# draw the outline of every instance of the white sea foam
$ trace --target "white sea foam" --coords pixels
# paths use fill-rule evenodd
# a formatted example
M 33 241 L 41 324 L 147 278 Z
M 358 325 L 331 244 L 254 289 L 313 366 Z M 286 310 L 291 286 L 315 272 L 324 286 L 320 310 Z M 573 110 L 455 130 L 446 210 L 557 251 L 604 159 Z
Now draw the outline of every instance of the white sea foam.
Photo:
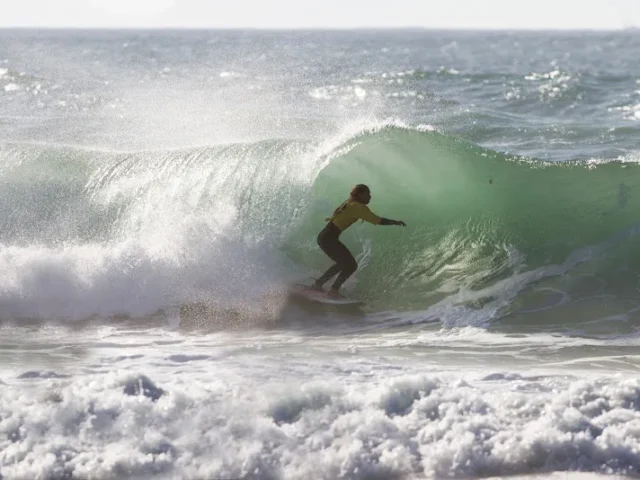
M 639 104 L 625 105 L 622 106 L 609 108 L 609 111 L 618 111 L 623 112 L 624 118 L 628 120 L 640 120 L 640 102 Z
M 136 349 L 137 355 L 103 356 L 84 372 L 70 376 L 45 370 L 25 370 L 1 376 L 8 385 L 0 392 L 0 471 L 5 478 L 75 477 L 100 479 L 157 476 L 189 478 L 345 478 L 356 479 L 419 476 L 429 478 L 526 474 L 566 470 L 638 474 L 640 381 L 622 377 L 576 378 L 490 371 L 460 374 L 421 372 L 421 368 L 345 357 L 334 360 L 312 360 L 301 352 L 281 357 L 227 353 L 212 346 L 195 350 L 192 344 L 190 354 L 177 354 L 185 348 Z M 100 365 L 109 366 L 108 372 L 100 373 Z
M 71 322 L 96 316 L 105 317 L 122 314 L 137 317 L 149 315 L 172 304 L 179 305 L 205 299 L 223 305 L 245 305 L 273 283 L 276 270 L 271 270 L 271 275 L 265 276 L 264 268 L 271 254 L 250 253 L 251 248 L 244 251 L 231 250 L 223 240 L 203 254 L 210 259 L 205 261 L 201 258 L 193 262 L 186 260 L 185 254 L 161 254 L 136 241 L 128 241 L 119 244 L 71 246 L 58 249 L 32 247 L 28 248 L 4 247 L 0 252 L 0 264 L 5 272 L 0 288 L 0 301 L 2 320 L 15 319 L 35 319 Z

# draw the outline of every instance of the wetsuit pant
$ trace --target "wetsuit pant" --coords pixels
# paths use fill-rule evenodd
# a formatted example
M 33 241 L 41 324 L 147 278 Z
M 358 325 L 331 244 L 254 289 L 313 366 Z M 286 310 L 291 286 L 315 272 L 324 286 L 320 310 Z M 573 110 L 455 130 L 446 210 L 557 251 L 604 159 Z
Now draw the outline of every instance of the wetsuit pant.
M 324 252 L 328 256 L 335 262 L 323 275 L 316 280 L 316 286 L 322 286 L 335 275 L 339 274 L 332 286 L 332 289 L 338 290 L 342 285 L 356 270 L 358 266 L 356 260 L 348 249 L 339 239 L 340 229 L 332 223 L 328 223 L 326 227 L 319 233 L 317 240 L 320 247 Z

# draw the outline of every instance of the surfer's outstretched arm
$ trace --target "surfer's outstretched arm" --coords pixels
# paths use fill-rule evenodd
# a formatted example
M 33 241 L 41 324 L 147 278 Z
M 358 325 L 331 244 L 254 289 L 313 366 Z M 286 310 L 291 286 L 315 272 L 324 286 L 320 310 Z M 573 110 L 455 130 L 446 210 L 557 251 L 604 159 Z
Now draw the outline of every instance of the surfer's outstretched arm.
M 358 215 L 362 220 L 366 221 L 375 225 L 390 225 L 407 226 L 403 221 L 396 220 L 380 217 L 374 214 L 366 205 L 360 204 L 356 204 L 358 209 Z
M 406 223 L 402 221 L 398 220 L 394 220 L 385 218 L 380 218 L 380 222 L 379 225 L 394 225 L 406 227 Z

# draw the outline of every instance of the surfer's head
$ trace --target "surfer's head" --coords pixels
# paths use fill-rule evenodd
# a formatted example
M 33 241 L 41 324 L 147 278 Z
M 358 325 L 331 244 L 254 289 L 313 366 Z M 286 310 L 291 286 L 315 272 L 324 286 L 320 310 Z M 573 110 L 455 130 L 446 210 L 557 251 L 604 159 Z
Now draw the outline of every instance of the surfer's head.
M 358 184 L 351 189 L 350 195 L 350 199 L 357 201 L 364 204 L 368 204 L 371 199 L 371 195 L 370 190 L 368 186 L 364 184 Z

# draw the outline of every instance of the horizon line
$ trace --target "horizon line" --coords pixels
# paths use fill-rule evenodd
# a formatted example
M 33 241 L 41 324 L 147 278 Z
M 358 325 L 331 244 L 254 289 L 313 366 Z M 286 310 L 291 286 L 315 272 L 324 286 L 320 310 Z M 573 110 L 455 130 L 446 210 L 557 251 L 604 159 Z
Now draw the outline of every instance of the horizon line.
M 357 31 L 368 30 L 372 31 L 389 30 L 399 31 L 403 30 L 438 31 L 495 32 L 581 32 L 615 32 L 640 30 L 640 26 L 635 25 L 603 28 L 599 27 L 468 27 L 446 26 L 442 27 L 409 25 L 403 26 L 340 26 L 336 27 L 328 26 L 301 26 L 295 27 L 273 26 L 179 26 L 175 25 L 157 26 L 100 26 L 92 25 L 82 26 L 74 25 L 64 26 L 30 25 L 0 25 L 0 30 L 109 30 L 113 31 L 144 30 L 205 31 L 288 31 Z

